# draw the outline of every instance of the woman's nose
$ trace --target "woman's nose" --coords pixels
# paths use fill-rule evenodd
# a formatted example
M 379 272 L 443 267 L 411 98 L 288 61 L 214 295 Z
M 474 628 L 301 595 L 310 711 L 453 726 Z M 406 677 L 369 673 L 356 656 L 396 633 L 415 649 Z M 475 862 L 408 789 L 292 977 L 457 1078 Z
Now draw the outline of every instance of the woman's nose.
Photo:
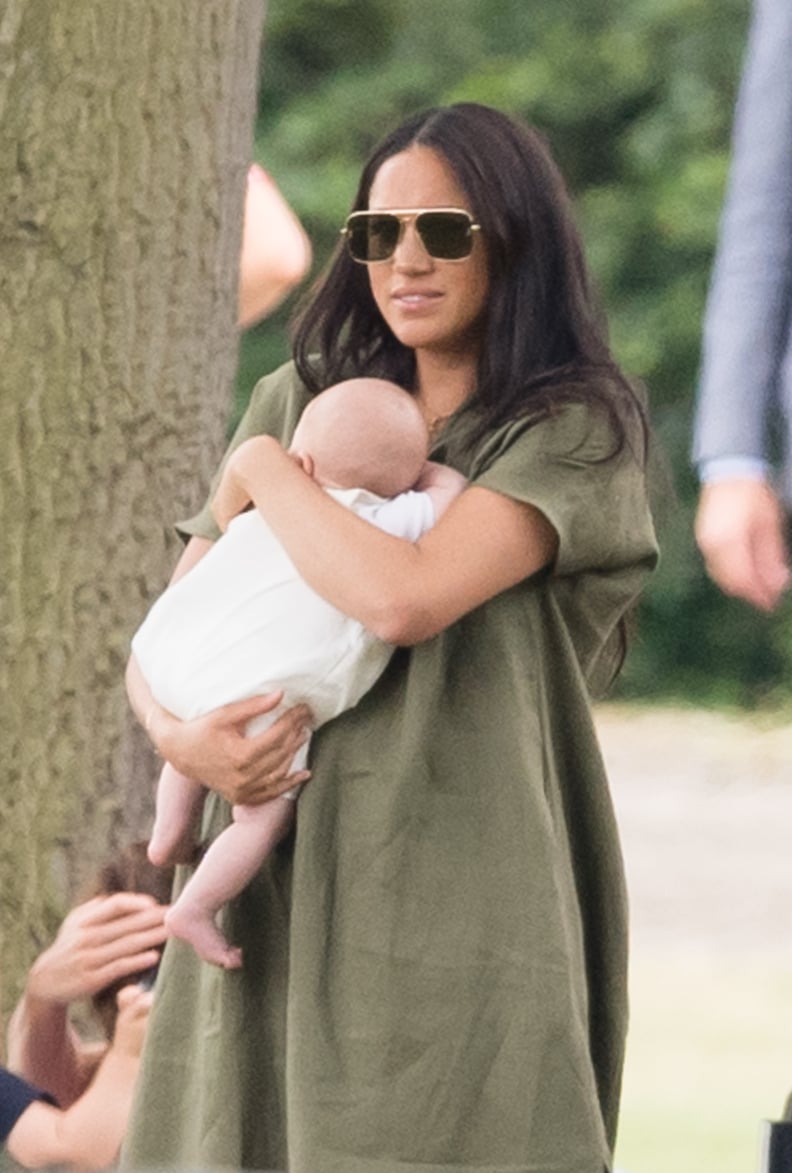
M 415 222 L 411 220 L 404 223 L 401 235 L 394 252 L 394 264 L 398 267 L 410 269 L 423 269 L 431 267 L 432 261 L 415 226 Z

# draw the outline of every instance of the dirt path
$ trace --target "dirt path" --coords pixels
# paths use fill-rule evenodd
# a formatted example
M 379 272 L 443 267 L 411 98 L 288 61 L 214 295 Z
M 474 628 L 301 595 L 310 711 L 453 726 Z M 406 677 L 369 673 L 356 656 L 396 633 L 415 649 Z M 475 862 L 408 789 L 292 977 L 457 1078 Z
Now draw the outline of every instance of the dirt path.
M 662 951 L 792 954 L 792 726 L 724 716 L 710 712 L 602 706 L 597 713 L 597 723 L 620 823 L 631 898 L 633 949 L 639 953 Z

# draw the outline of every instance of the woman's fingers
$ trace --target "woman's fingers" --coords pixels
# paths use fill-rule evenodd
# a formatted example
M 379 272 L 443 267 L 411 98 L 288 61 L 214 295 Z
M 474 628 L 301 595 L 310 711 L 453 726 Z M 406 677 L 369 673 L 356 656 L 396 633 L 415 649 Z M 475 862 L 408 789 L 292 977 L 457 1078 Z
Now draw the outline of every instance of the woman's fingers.
M 257 803 L 276 796 L 298 782 L 307 780 L 307 772 L 296 772 L 292 764 L 298 751 L 310 736 L 311 712 L 305 704 L 289 707 L 261 732 L 250 732 L 255 718 L 274 713 L 282 706 L 283 695 L 280 691 L 226 705 L 192 721 L 174 722 L 168 746 L 162 746 L 166 757 L 177 770 L 215 791 L 232 803 Z
M 256 805 L 280 796 L 297 786 L 307 782 L 311 776 L 309 769 L 293 773 L 275 777 L 268 775 L 261 778 L 255 778 L 246 783 L 241 784 L 238 790 L 238 797 L 234 800 L 237 804 Z
M 238 789 L 235 801 L 248 803 L 266 801 L 283 793 L 291 787 L 307 780 L 310 775 L 304 767 L 304 761 L 295 759 L 310 737 L 310 711 L 302 704 L 288 710 L 270 727 L 261 733 L 245 738 L 243 744 L 238 747 L 240 756 Z
M 283 703 L 283 692 L 279 690 L 273 693 L 256 696 L 231 703 L 214 710 L 212 715 L 216 724 L 237 727 L 244 731 L 248 723 L 256 717 L 273 711 Z M 272 729 L 281 724 L 306 723 L 310 720 L 310 711 L 306 705 L 298 704 L 287 709 L 273 725 Z
M 274 777 L 284 777 L 290 772 L 293 759 L 310 737 L 310 729 L 306 717 L 293 716 L 287 714 L 267 730 L 246 739 L 246 758 L 255 773 L 259 766 Z
M 278 693 L 269 697 L 252 699 L 223 709 L 227 722 L 244 735 L 235 742 L 233 749 L 233 761 L 241 781 L 251 781 L 268 775 L 273 782 L 283 780 L 290 772 L 292 760 L 310 736 L 311 711 L 302 703 L 289 708 L 261 732 L 252 732 L 257 717 L 271 712 L 279 706 L 283 695 Z

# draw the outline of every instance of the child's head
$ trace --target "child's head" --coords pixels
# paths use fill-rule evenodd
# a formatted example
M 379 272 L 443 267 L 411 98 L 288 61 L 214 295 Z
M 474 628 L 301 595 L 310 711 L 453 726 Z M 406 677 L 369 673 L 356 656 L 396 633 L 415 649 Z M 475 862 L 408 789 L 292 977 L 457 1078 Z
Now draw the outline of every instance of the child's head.
M 175 870 L 171 867 L 156 868 L 147 858 L 147 842 L 134 842 L 122 848 L 100 868 L 85 897 L 108 896 L 123 892 L 143 893 L 152 896 L 159 904 L 168 904 Z M 113 1038 L 118 1010 L 116 998 L 119 990 L 128 985 L 138 983 L 144 975 L 138 972 L 121 978 L 96 992 L 91 1000 L 96 1017 L 102 1026 L 108 1039 Z
M 303 412 L 294 434 L 290 450 L 312 457 L 314 478 L 325 487 L 347 488 L 362 487 L 383 497 L 392 497 L 414 485 L 427 458 L 428 436 L 425 422 L 415 399 L 398 385 L 382 379 L 362 377 L 338 383 L 317 395 Z

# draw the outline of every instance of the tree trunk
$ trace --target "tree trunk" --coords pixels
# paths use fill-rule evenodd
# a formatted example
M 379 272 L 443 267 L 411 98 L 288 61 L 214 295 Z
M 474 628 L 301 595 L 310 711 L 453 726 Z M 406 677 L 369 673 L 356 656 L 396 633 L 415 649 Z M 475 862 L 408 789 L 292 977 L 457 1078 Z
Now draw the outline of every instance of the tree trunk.
M 132 727 L 122 680 L 130 636 L 168 576 L 178 551 L 170 525 L 197 507 L 222 448 L 236 358 L 236 297 L 244 180 L 251 152 L 263 0 L 5 0 L 0 13 L 0 456 L 0 827 L 0 947 L 10 999 L 33 953 L 49 940 L 58 917 L 114 843 L 146 833 L 157 769 L 153 756 Z

